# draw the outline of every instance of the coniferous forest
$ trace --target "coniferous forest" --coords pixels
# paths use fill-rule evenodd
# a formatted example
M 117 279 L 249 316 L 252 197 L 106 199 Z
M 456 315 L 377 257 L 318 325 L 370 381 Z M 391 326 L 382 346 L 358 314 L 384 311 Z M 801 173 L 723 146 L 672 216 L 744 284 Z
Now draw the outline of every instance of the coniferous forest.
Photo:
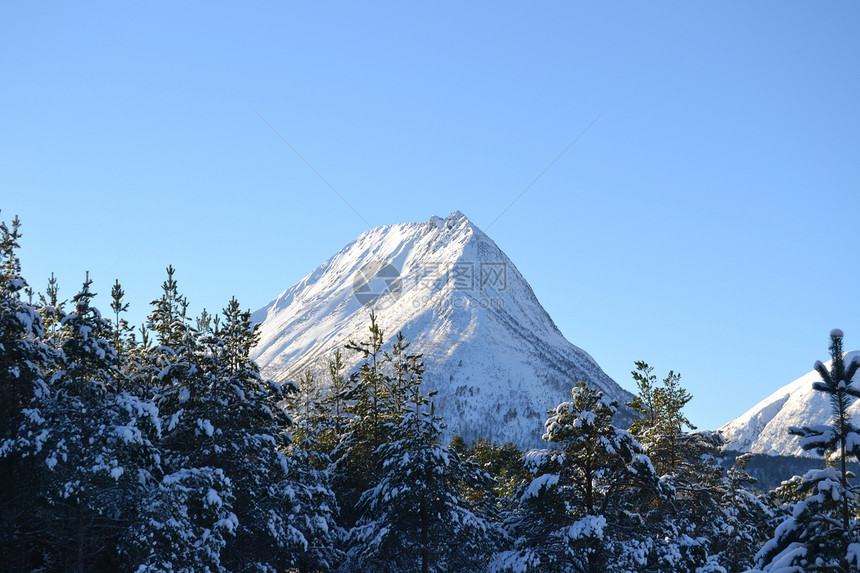
M 794 429 L 806 449 L 825 455 L 818 467 L 762 492 L 746 470 L 749 455 L 725 461 L 718 433 L 695 430 L 683 412 L 691 397 L 674 371 L 661 379 L 646 362 L 636 362 L 633 377 L 639 393 L 629 406 L 637 417 L 627 430 L 612 424 L 619 405 L 605 402 L 600 392 L 572 379 L 570 397 L 546 414 L 543 449 L 520 451 L 516 445 L 455 439 L 442 444 L 443 421 L 433 411 L 434 396 L 422 393 L 423 359 L 400 334 L 389 340 L 372 318 L 368 333 L 331 355 L 327 372 L 309 372 L 295 383 L 278 384 L 263 377 L 249 355 L 258 335 L 248 312 L 233 298 L 220 313 L 192 317 L 171 266 L 144 325 L 134 328 L 124 319 L 129 306 L 119 281 L 110 287 L 111 304 L 104 314 L 92 305 L 97 287 L 87 278 L 71 299 L 63 300 L 54 277 L 39 294 L 22 278 L 19 257 L 20 224 L 0 225 L 0 569 L 8 571 L 260 572 L 660 572 L 673 573 L 849 571 L 860 570 L 860 489 L 846 463 L 860 456 L 860 436 L 846 413 L 860 391 L 851 381 L 860 363 L 843 363 L 842 331 L 830 332 L 830 369 L 819 363 L 817 389 L 833 403 L 834 424 Z M 357 371 L 346 372 L 343 356 L 355 352 L 363 359 Z

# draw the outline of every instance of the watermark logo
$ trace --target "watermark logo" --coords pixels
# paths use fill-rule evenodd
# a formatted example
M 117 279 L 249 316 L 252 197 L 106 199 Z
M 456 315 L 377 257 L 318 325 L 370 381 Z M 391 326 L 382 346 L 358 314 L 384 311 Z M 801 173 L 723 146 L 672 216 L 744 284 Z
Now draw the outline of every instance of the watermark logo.
M 472 291 L 475 289 L 475 266 L 473 262 L 461 262 L 451 265 L 450 279 L 455 290 Z
M 396 302 L 402 294 L 402 285 L 399 270 L 392 265 L 379 261 L 372 261 L 363 265 L 353 278 L 353 291 L 355 299 L 364 306 L 372 306 L 382 308 L 387 308 Z
M 503 299 L 497 295 L 507 289 L 507 262 L 486 262 L 460 261 L 453 263 L 425 263 L 401 276 L 400 270 L 391 264 L 379 261 L 365 263 L 354 278 L 354 293 L 356 300 L 364 306 L 370 306 L 383 309 L 389 307 L 399 300 L 406 291 L 414 291 L 417 296 L 413 302 L 417 306 L 430 303 L 435 294 L 447 286 L 467 296 L 457 298 L 453 305 L 458 308 L 470 304 L 486 308 L 498 308 L 504 305 Z
M 505 291 L 507 288 L 507 265 L 503 262 L 482 262 L 479 266 L 480 287 L 482 290 L 488 287 L 491 287 L 498 291 Z

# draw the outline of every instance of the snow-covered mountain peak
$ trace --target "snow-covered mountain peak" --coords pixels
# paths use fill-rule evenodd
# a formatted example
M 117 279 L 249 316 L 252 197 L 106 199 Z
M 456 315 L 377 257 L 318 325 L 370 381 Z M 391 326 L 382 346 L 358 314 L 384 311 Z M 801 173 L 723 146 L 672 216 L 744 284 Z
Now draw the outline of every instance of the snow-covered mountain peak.
M 813 383 L 820 381 L 820 376 L 815 369 L 821 363 L 816 361 L 811 371 L 789 384 L 781 388 L 739 417 L 720 428 L 726 443 L 726 449 L 737 451 L 775 455 L 811 455 L 802 450 L 798 437 L 789 434 L 789 428 L 827 424 L 831 422 L 833 415 L 829 398 L 825 393 L 813 390 Z M 860 422 L 860 401 L 855 401 L 848 409 L 856 425 Z M 860 362 L 860 350 L 844 353 L 844 360 L 847 365 L 855 361 Z M 856 386 L 860 386 L 860 375 L 855 375 L 853 382 Z M 832 366 L 832 360 L 822 364 L 829 370 Z
M 265 374 L 279 380 L 296 379 L 309 370 L 317 373 L 320 384 L 326 384 L 327 363 L 334 351 L 349 341 L 366 338 L 370 311 L 376 312 L 378 323 L 389 339 L 399 331 L 425 356 L 427 390 L 437 390 L 436 407 L 445 417 L 451 433 L 516 441 L 530 445 L 538 442 L 546 410 L 569 397 L 570 387 L 582 379 L 604 391 L 610 399 L 625 403 L 631 396 L 615 384 L 586 353 L 566 340 L 538 301 L 527 281 L 497 245 L 462 213 L 456 210 L 446 218 L 432 217 L 428 222 L 387 225 L 366 231 L 299 282 L 253 314 L 254 320 L 261 323 L 261 339 L 253 354 Z M 356 365 L 359 356 L 345 355 L 349 367 Z

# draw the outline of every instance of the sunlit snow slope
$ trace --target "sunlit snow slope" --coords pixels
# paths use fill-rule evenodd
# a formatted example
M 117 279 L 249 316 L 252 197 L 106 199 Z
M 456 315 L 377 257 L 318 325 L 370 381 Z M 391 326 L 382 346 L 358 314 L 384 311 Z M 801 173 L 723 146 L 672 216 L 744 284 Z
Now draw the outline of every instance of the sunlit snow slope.
M 335 348 L 342 348 L 348 340 L 366 339 L 370 308 L 374 309 L 387 340 L 401 330 L 414 349 L 423 353 L 426 367 L 424 391 L 439 391 L 435 401 L 436 410 L 444 416 L 448 437 L 457 433 L 469 439 L 481 436 L 528 446 L 538 444 L 547 410 L 570 396 L 570 388 L 581 379 L 602 390 L 608 398 L 623 404 L 632 397 L 608 377 L 587 353 L 566 340 L 536 298 L 528 283 L 497 245 L 462 214 L 456 211 L 446 219 L 435 217 L 428 222 L 384 226 L 367 231 L 310 274 L 253 315 L 254 320 L 261 323 L 261 339 L 253 354 L 264 374 L 280 381 L 298 379 L 307 369 L 315 372 L 318 383 L 327 384 L 327 365 Z M 344 349 L 347 366 L 353 368 L 360 357 Z
M 791 383 L 783 387 L 739 417 L 720 428 L 726 442 L 726 449 L 737 451 L 775 455 L 814 455 L 802 451 L 798 437 L 789 434 L 789 427 L 795 427 L 826 424 L 832 421 L 833 415 L 830 402 L 827 395 L 812 388 L 814 382 L 820 381 L 820 375 L 814 370 Z M 856 401 L 848 409 L 856 425 L 860 423 L 860 401 Z M 854 360 L 860 361 L 860 352 L 854 351 L 845 354 L 844 359 L 847 365 Z M 854 383 L 860 385 L 859 376 L 855 376 Z M 824 364 L 830 370 L 831 360 Z

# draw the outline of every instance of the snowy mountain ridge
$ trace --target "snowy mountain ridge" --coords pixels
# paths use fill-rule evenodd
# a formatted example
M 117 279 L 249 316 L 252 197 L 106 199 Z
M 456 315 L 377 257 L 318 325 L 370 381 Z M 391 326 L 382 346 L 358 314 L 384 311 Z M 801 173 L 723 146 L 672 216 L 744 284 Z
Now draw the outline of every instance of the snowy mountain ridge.
M 810 456 L 815 454 L 802 451 L 798 437 L 789 434 L 789 428 L 826 424 L 832 422 L 833 416 L 829 397 L 822 392 L 813 390 L 813 383 L 821 380 L 817 371 L 813 370 L 791 383 L 781 388 L 739 417 L 722 426 L 719 431 L 723 433 L 726 449 L 735 451 L 774 455 Z M 848 410 L 855 424 L 860 424 L 860 399 L 852 404 Z M 853 361 L 860 361 L 860 351 L 852 351 L 844 355 L 845 364 L 849 364 Z M 827 361 L 824 366 L 830 371 L 833 361 Z M 853 383 L 860 384 L 856 375 Z
M 337 347 L 342 349 L 348 340 L 365 340 L 372 308 L 388 341 L 400 330 L 412 345 L 411 350 L 423 352 L 426 369 L 424 391 L 438 391 L 434 400 L 437 411 L 444 416 L 448 437 L 458 433 L 468 440 L 479 436 L 531 446 L 539 443 L 547 410 L 569 398 L 571 387 L 581 379 L 603 391 L 608 398 L 625 404 L 633 397 L 605 374 L 589 354 L 567 341 L 538 301 L 530 286 L 499 247 L 458 210 L 445 219 L 436 216 L 423 223 L 405 223 L 378 227 L 365 232 L 306 277 L 252 315 L 261 325 L 261 338 L 252 355 L 264 373 L 278 381 L 297 380 L 305 371 L 315 372 L 317 383 L 328 385 L 328 363 Z M 348 370 L 360 361 L 356 352 L 341 351 Z

